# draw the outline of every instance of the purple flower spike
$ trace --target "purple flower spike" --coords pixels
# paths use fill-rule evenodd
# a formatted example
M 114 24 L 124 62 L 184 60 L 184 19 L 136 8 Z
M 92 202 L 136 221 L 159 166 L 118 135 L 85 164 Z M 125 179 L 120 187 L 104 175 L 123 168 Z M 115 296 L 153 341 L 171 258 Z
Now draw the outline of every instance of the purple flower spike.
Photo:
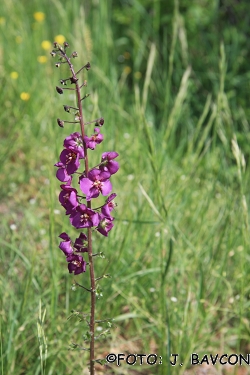
M 116 152 L 112 151 L 113 152 L 106 152 L 102 154 L 100 169 L 100 170 L 107 171 L 111 174 L 111 175 L 116 173 L 118 171 L 119 167 L 119 163 L 112 160 L 119 156 L 120 155 Z
M 71 223 L 76 229 L 81 228 L 94 227 L 98 225 L 100 220 L 99 215 L 99 214 L 92 210 L 88 208 L 87 207 L 86 205 L 82 204 L 81 203 L 71 215 L 70 218 Z
M 74 121 L 63 120 L 57 117 L 57 123 L 61 129 L 67 123 L 80 125 L 80 129 L 75 129 L 64 140 L 59 160 L 56 164 L 56 177 L 60 181 L 59 202 L 64 208 L 74 229 L 79 229 L 77 236 L 72 240 L 66 232 L 60 234 L 59 248 L 63 253 L 67 262 L 69 273 L 76 275 L 86 272 L 87 265 L 90 270 L 90 289 L 86 289 L 92 292 L 96 289 L 95 280 L 100 280 L 94 278 L 94 263 L 91 258 L 99 253 L 92 254 L 92 234 L 98 232 L 106 238 L 114 225 L 114 219 L 111 215 L 116 206 L 114 201 L 116 194 L 112 192 L 111 176 L 119 170 L 119 163 L 115 160 L 119 155 L 116 151 L 104 152 L 98 162 L 89 160 L 87 149 L 95 150 L 99 144 L 103 142 L 104 137 L 101 131 L 104 121 L 102 117 L 86 122 L 82 118 L 82 103 L 90 94 L 82 94 L 81 89 L 87 86 L 87 81 L 80 79 L 79 73 L 84 69 L 90 70 L 90 63 L 85 64 L 76 72 L 72 64 L 72 58 L 77 57 L 77 51 L 67 55 L 68 42 L 64 42 L 62 46 L 54 41 L 54 48 L 51 53 L 51 57 L 58 56 L 58 61 L 54 64 L 58 67 L 65 63 L 70 68 L 70 77 L 60 80 L 60 87 L 56 85 L 56 90 L 59 94 L 63 94 L 65 90 L 72 90 L 76 95 L 76 105 L 63 105 L 65 112 L 74 114 Z M 93 334 L 90 340 L 90 349 L 94 343 L 94 321 L 95 303 L 92 297 L 90 310 L 89 329 Z M 99 198 L 97 203 L 92 205 L 93 198 Z M 85 125 L 90 125 L 92 130 L 86 131 Z M 88 259 L 84 260 L 84 253 L 87 253 Z M 67 87 L 68 84 L 73 84 L 73 88 Z M 87 232 L 82 228 L 88 228 Z
M 69 135 L 64 141 L 64 146 L 66 149 L 74 151 L 74 152 L 79 154 L 79 158 L 82 159 L 84 158 L 84 154 L 83 141 L 81 136 L 80 133 L 76 132 L 74 133 Z
M 86 200 L 88 201 L 99 196 L 100 193 L 104 196 L 108 195 L 112 189 L 112 185 L 110 181 L 109 182 L 110 173 L 108 172 L 102 171 L 98 169 L 92 169 L 88 174 L 88 178 L 80 178 L 80 187 L 83 193 L 86 194 Z
M 66 215 L 67 215 L 71 214 L 74 209 L 78 206 L 77 194 L 77 190 L 73 188 L 69 185 L 61 185 L 62 190 L 59 195 L 59 200 L 61 204 L 66 210 Z
M 73 254 L 73 249 L 71 245 L 71 241 L 69 235 L 68 237 L 67 233 L 63 232 L 58 236 L 64 240 L 61 242 L 60 243 L 59 248 L 64 252 L 65 256 L 69 256 Z
M 100 144 L 103 140 L 103 136 L 104 135 L 100 134 L 100 129 L 98 128 L 94 128 L 95 134 L 90 137 L 84 136 L 84 140 L 86 144 L 86 147 L 92 150 L 94 150 L 97 144 Z
M 77 275 L 86 271 L 86 262 L 84 261 L 82 256 L 77 255 L 73 254 L 75 255 L 69 255 L 71 256 L 67 257 L 67 261 L 69 262 L 68 267 L 69 273 L 73 273 L 76 275 Z

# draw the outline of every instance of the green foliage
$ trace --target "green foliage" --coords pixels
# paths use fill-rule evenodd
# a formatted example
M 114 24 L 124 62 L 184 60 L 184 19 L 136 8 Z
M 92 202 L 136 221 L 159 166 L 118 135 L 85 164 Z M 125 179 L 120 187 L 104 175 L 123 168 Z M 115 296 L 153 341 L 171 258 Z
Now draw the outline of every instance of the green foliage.
M 58 248 L 58 235 L 68 222 L 57 200 L 60 185 L 55 179 L 55 164 L 64 138 L 76 128 L 60 129 L 55 120 L 63 110 L 63 104 L 75 104 L 70 95 L 57 96 L 55 87 L 61 77 L 68 74 L 66 69 L 57 70 L 47 48 L 57 35 L 64 36 L 72 48 L 79 53 L 78 67 L 90 60 L 92 68 L 87 74 L 89 96 L 84 108 L 87 121 L 102 116 L 106 119 L 103 132 L 109 144 L 108 148 L 119 152 L 121 169 L 114 183 L 118 205 L 115 228 L 106 241 L 96 236 L 93 244 L 95 253 L 102 252 L 106 258 L 96 257 L 97 278 L 107 274 L 113 278 L 102 278 L 99 283 L 103 297 L 96 302 L 99 321 L 115 318 L 107 341 L 97 341 L 97 354 L 100 361 L 108 352 L 135 353 L 156 353 L 163 358 L 163 366 L 132 366 L 144 374 L 182 374 L 192 353 L 247 352 L 249 335 L 249 244 L 248 197 L 249 171 L 247 164 L 250 153 L 249 109 L 248 102 L 249 79 L 248 64 L 249 50 L 247 2 L 225 1 L 220 5 L 215 1 L 145 1 L 103 1 L 99 0 L 79 1 L 24 1 L 4 0 L 1 5 L 0 24 L 0 81 L 1 85 L 0 166 L 1 199 L 0 254 L 1 258 L 0 289 L 1 375 L 76 374 L 86 371 L 87 356 L 83 338 L 88 330 L 86 319 L 89 313 L 89 295 L 80 288 L 70 287 L 75 281 L 65 268 L 65 262 Z M 168 359 L 171 353 L 180 353 L 184 367 L 169 367 Z M 76 280 L 88 289 L 88 278 L 85 274 Z M 122 365 L 119 374 L 132 373 L 131 366 Z M 84 319 L 69 319 L 73 310 L 81 313 Z M 109 327 L 99 322 L 100 334 Z M 99 145 L 99 156 L 105 150 Z

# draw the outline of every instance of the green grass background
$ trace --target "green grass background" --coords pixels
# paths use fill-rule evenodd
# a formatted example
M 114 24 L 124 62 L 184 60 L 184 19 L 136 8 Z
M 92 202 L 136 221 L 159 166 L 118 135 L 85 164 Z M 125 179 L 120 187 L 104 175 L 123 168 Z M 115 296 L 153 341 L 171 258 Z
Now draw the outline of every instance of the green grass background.
M 97 356 L 103 359 L 108 352 L 135 353 L 155 353 L 162 358 L 162 366 L 128 366 L 123 364 L 121 368 L 99 369 L 99 373 L 181 374 L 190 366 L 190 353 L 245 353 L 249 352 L 249 202 L 249 174 L 248 161 L 250 153 L 249 100 L 249 5 L 245 1 L 186 0 L 152 1 L 62 0 L 2 0 L 0 7 L 0 159 L 0 211 L 1 215 L 0 236 L 0 333 L 0 375 L 52 375 L 88 373 L 86 351 L 68 351 L 71 342 L 84 346 L 83 336 L 87 330 L 85 323 L 69 317 L 72 309 L 89 313 L 89 295 L 81 290 L 70 290 L 75 278 L 68 274 L 65 259 L 58 247 L 58 235 L 63 231 L 74 233 L 57 199 L 60 189 L 53 165 L 57 162 L 64 138 L 71 132 L 79 130 L 66 124 L 64 130 L 57 126 L 56 117 L 67 119 L 62 104 L 75 105 L 71 95 L 59 96 L 55 90 L 58 80 L 69 75 L 65 66 L 57 70 L 48 50 L 43 50 L 42 41 L 53 42 L 58 35 L 63 35 L 79 56 L 75 61 L 76 69 L 90 60 L 92 69 L 81 78 L 88 79 L 87 92 L 92 95 L 84 102 L 84 112 L 87 122 L 102 115 L 106 122 L 102 130 L 106 140 L 91 154 L 93 166 L 103 151 L 114 150 L 119 153 L 120 170 L 113 178 L 113 187 L 118 196 L 115 226 L 107 239 L 94 237 L 94 252 L 104 251 L 106 259 L 96 259 L 96 276 L 109 273 L 113 277 L 100 282 L 103 295 L 97 302 L 97 319 L 114 318 L 115 323 L 107 339 L 97 341 Z M 184 366 L 169 367 L 170 353 L 179 353 Z M 79 283 L 89 286 L 87 273 L 76 278 Z M 44 20 L 36 21 L 34 12 L 43 12 Z M 23 100 L 22 92 L 29 95 L 29 100 Z M 47 56 L 47 61 L 41 64 L 41 56 Z

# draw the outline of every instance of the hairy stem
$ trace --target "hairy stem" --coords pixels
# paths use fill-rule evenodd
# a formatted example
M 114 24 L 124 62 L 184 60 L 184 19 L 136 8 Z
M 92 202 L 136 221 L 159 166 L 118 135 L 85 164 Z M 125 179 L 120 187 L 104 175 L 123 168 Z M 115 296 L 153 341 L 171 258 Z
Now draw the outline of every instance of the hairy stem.
M 95 349 L 94 345 L 95 333 L 95 304 L 96 300 L 95 287 L 95 283 L 94 266 L 93 262 L 92 239 L 92 231 L 89 227 L 87 231 L 88 241 L 88 256 L 90 272 L 91 290 L 91 301 L 90 332 L 90 337 L 91 335 L 90 342 L 90 375 L 94 375 L 95 371 L 94 363 Z M 82 138 L 84 137 L 84 123 L 81 103 L 80 90 L 78 83 L 76 83 L 77 101 L 77 105 L 79 109 L 80 119 L 80 123 Z M 89 170 L 88 161 L 87 149 L 85 143 L 83 142 L 84 147 L 85 161 L 85 172 L 87 176 Z M 91 209 L 91 201 L 87 201 L 87 207 Z
M 95 364 L 94 360 L 95 356 L 95 347 L 94 343 L 95 337 L 95 309 L 96 297 L 95 288 L 96 290 L 95 282 L 94 265 L 93 261 L 92 240 L 92 232 L 90 227 L 87 231 L 88 243 L 88 256 L 90 272 L 91 292 L 91 297 L 90 320 L 89 324 L 90 334 L 90 375 L 95 375 Z M 77 106 L 79 109 L 80 125 L 82 138 L 84 138 L 85 133 L 82 107 L 81 102 L 81 95 L 80 90 L 81 86 L 79 86 L 76 74 L 79 72 L 81 71 L 81 69 L 76 73 L 75 72 L 72 64 L 70 60 L 66 54 L 62 49 L 61 51 L 67 61 L 74 80 L 75 81 Z M 84 157 L 85 165 L 85 173 L 87 177 L 89 169 L 87 148 L 85 142 L 83 141 L 84 152 L 85 158 Z M 91 201 L 87 201 L 87 207 L 91 209 Z

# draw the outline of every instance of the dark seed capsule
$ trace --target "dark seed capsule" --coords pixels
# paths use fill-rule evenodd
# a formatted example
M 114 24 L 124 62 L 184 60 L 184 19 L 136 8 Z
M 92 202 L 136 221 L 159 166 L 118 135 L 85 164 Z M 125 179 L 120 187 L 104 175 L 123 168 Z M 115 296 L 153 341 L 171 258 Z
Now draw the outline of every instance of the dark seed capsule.
M 58 125 L 63 128 L 64 126 L 64 121 L 59 119 L 58 117 L 57 121 Z
M 56 85 L 56 90 L 59 94 L 63 94 L 63 89 L 57 86 Z
M 69 113 L 70 111 L 70 107 L 66 105 L 64 105 L 64 110 Z

